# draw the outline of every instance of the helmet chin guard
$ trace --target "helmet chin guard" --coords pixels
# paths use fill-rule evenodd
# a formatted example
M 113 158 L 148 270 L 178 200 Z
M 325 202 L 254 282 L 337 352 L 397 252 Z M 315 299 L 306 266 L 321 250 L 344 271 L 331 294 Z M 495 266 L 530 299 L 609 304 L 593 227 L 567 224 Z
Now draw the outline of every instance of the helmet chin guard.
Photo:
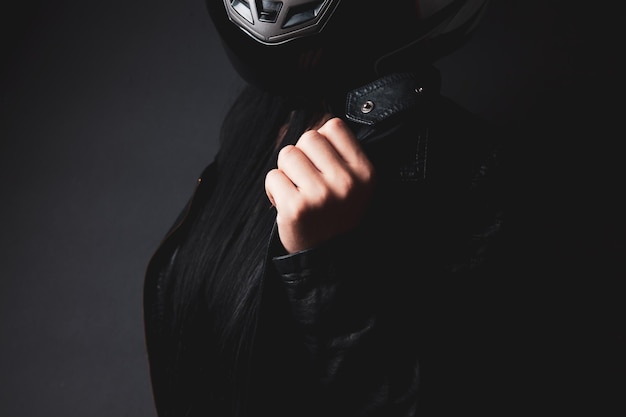
M 280 1 L 266 0 L 223 0 L 229 18 L 232 22 L 259 42 L 268 45 L 280 44 L 303 36 L 312 35 L 320 32 L 341 0 L 284 0 Z
M 233 67 L 245 81 L 271 92 L 289 95 L 326 95 L 341 89 L 347 91 L 390 73 L 417 71 L 459 47 L 472 33 L 486 8 L 488 0 L 205 0 L 210 15 Z

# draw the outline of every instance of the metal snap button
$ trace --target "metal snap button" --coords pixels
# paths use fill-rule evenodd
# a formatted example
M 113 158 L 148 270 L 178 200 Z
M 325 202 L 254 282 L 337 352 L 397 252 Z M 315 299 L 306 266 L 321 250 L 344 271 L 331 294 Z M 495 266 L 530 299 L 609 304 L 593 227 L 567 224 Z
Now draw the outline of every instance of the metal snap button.
M 366 114 L 372 111 L 375 106 L 373 102 L 369 100 L 368 99 L 361 107 L 361 112 L 365 114 Z

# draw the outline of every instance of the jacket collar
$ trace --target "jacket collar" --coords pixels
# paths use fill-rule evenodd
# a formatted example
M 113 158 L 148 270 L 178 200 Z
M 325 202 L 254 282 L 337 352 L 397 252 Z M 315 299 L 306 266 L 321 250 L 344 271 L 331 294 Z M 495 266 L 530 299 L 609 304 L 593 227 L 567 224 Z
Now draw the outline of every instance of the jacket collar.
M 425 106 L 432 98 L 440 93 L 440 75 L 438 70 L 433 67 L 429 67 L 418 72 L 391 73 L 362 86 L 348 92 L 346 97 L 345 110 L 345 117 L 356 124 L 370 126 L 376 126 L 416 108 Z

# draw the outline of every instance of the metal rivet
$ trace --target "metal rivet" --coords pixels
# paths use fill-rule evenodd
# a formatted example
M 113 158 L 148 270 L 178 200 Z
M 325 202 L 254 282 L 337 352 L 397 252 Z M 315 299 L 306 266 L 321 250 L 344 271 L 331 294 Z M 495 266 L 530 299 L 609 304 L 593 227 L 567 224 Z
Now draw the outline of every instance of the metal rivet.
M 421 94 L 423 92 L 423 88 L 421 87 L 417 87 L 416 89 L 415 87 L 415 92 L 419 94 Z
M 368 100 L 361 106 L 361 109 L 362 113 L 366 114 L 372 111 L 374 107 L 374 103 L 372 101 Z

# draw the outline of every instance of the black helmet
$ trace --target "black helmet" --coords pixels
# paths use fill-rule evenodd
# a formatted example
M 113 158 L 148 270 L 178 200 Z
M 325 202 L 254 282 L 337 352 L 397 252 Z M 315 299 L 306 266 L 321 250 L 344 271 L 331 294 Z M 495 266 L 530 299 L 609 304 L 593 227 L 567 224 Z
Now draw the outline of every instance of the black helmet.
M 488 0 L 212 0 L 206 0 L 209 13 L 222 40 L 229 59 L 244 80 L 268 91 L 289 94 L 323 94 L 327 91 L 340 89 L 347 90 L 392 72 L 411 71 L 430 63 L 460 46 L 472 32 L 484 11 Z

